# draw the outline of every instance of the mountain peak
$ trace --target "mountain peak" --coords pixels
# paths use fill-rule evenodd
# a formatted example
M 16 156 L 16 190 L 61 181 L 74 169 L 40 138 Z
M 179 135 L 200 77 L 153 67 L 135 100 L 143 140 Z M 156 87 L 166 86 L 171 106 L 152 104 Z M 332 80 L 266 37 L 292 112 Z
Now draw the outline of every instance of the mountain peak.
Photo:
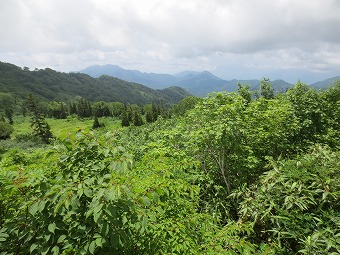
M 210 72 L 208 71 L 202 71 L 200 74 L 201 78 L 203 75 L 203 77 L 216 80 L 222 80 L 222 79 L 216 76 Z
M 199 74 L 199 72 L 193 71 L 184 71 L 177 73 L 172 76 L 174 76 L 180 78 L 185 78 L 197 75 Z

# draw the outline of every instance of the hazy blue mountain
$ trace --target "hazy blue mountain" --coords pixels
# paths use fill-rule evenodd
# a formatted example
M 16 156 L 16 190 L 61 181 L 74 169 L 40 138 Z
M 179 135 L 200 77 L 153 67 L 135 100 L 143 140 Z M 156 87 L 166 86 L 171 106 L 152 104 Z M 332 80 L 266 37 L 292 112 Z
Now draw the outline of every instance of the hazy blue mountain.
M 185 71 L 171 75 L 169 74 L 146 73 L 135 70 L 127 70 L 115 65 L 107 65 L 103 66 L 93 66 L 80 71 L 79 72 L 87 74 L 94 77 L 98 77 L 102 75 L 110 75 L 127 81 L 139 83 L 154 89 L 160 89 L 172 86 L 178 86 L 187 90 L 192 94 L 198 96 L 203 97 L 212 92 L 228 91 L 230 92 L 237 91 L 239 82 L 243 84 L 249 84 L 251 90 L 258 90 L 260 86 L 260 80 L 227 80 L 222 79 L 207 71 L 200 72 L 190 71 Z M 276 92 L 285 92 L 286 90 L 294 85 L 280 79 L 271 81 L 272 86 Z M 340 79 L 340 76 L 328 79 L 327 79 L 327 80 L 311 84 L 312 87 L 318 88 L 324 88 L 332 84 L 335 80 Z
M 200 72 L 190 71 L 186 71 L 174 74 L 175 75 L 140 72 L 136 70 L 127 70 L 115 65 L 105 65 L 103 66 L 95 65 L 79 71 L 80 73 L 84 73 L 96 78 L 103 75 L 107 75 L 131 82 L 139 83 L 154 89 L 160 89 L 172 86 L 178 86 L 187 90 L 194 95 L 203 97 L 212 92 L 227 91 L 236 91 L 238 82 L 245 84 L 250 84 L 252 89 L 258 89 L 260 82 L 259 80 L 233 80 L 229 81 L 222 79 L 207 71 Z
M 174 76 L 182 79 L 184 78 L 188 78 L 192 76 L 198 75 L 201 72 L 191 71 L 182 71 L 184 72 L 180 72 L 173 75 Z
M 285 92 L 290 88 L 294 86 L 294 84 L 291 84 L 281 79 L 277 80 L 275 80 L 271 82 L 273 88 L 275 92 Z
M 211 74 L 208 74 L 203 72 L 204 74 L 199 75 L 186 80 L 183 82 L 177 83 L 176 85 L 187 89 L 191 93 L 198 96 L 205 96 L 209 93 L 214 92 L 225 91 L 232 92 L 238 90 L 238 82 L 244 85 L 249 84 L 251 90 L 258 90 L 260 87 L 260 80 L 238 80 L 234 79 L 229 81 L 223 80 Z M 274 91 L 279 92 L 285 92 L 288 88 L 294 86 L 289 83 L 282 80 L 275 80 L 271 81 Z M 195 85 L 189 86 L 190 82 Z
M 95 78 L 97 78 L 103 75 L 106 75 L 118 78 L 127 81 L 142 84 L 154 89 L 160 89 L 168 87 L 175 84 L 178 79 L 174 76 L 167 74 L 163 74 L 151 73 L 141 72 L 137 70 L 127 70 L 120 67 L 116 65 L 107 65 L 101 66 L 97 65 L 95 66 L 91 66 L 78 72 L 82 73 L 87 74 Z
M 181 72 L 173 75 L 167 74 L 162 74 L 141 72 L 136 70 L 127 70 L 120 67 L 116 65 L 109 65 L 101 66 L 95 65 L 79 71 L 79 73 L 84 73 L 96 78 L 103 75 L 107 75 L 131 82 L 139 83 L 154 89 L 161 89 L 173 86 L 178 86 L 186 89 L 191 93 L 197 96 L 205 96 L 209 93 L 216 91 L 220 91 L 225 90 L 225 86 L 228 82 L 218 77 L 207 71 L 200 72 L 188 71 Z
M 79 71 L 81 73 L 87 74 L 95 78 L 99 77 L 103 75 L 107 75 L 131 82 L 139 83 L 154 89 L 161 89 L 166 88 L 172 86 L 178 86 L 186 89 L 195 95 L 200 96 L 204 96 L 213 91 L 221 91 L 221 85 L 226 84 L 226 82 L 218 77 L 206 71 L 200 72 L 187 71 L 175 74 L 176 75 L 164 74 L 150 73 L 142 72 L 135 70 L 127 70 L 120 67 L 116 65 L 109 65 L 101 66 L 95 65 Z
M 311 84 L 312 87 L 319 89 L 323 89 L 328 87 L 332 85 L 336 80 L 340 80 L 340 76 L 335 76 L 337 77 L 334 77 L 321 81 Z
M 191 93 L 197 96 L 205 96 L 209 93 L 213 92 L 214 91 L 220 91 L 225 90 L 224 88 L 227 83 L 228 82 L 218 77 L 207 71 L 204 71 L 200 73 L 193 73 L 186 75 L 180 80 L 177 81 L 175 85 L 186 89 Z

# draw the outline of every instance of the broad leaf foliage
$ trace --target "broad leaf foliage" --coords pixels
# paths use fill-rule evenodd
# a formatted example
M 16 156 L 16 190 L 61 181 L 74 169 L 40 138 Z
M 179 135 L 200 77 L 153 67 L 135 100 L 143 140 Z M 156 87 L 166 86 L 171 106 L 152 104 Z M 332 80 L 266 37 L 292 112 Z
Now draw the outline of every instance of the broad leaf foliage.
M 161 113 L 143 126 L 128 126 L 114 130 L 86 132 L 80 131 L 63 140 L 54 140 L 51 144 L 29 150 L 0 148 L 0 254 L 276 254 L 340 254 L 340 197 L 339 82 L 326 91 L 316 91 L 300 83 L 285 93 L 274 95 L 265 79 L 262 91 L 254 99 L 247 86 L 239 85 L 240 93 L 216 93 L 202 100 L 194 98 L 187 99 L 173 108 L 175 117 L 165 119 Z M 98 102 L 95 107 L 98 118 L 106 105 Z M 145 107 L 151 120 L 152 104 Z

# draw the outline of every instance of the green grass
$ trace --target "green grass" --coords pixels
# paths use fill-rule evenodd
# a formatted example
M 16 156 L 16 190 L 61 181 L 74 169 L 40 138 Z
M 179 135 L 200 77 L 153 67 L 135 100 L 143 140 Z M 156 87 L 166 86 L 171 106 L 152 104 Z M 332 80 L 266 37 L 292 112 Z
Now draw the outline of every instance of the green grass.
M 14 123 L 13 125 L 14 131 L 11 137 L 14 138 L 18 135 L 20 134 L 24 134 L 31 133 L 32 128 L 31 130 L 29 119 L 30 121 L 29 117 L 16 116 L 14 119 Z
M 89 118 L 82 119 L 75 117 L 69 117 L 66 119 L 53 119 L 47 118 L 46 120 L 50 126 L 53 134 L 56 138 L 60 139 L 64 139 L 70 136 L 72 136 L 76 133 L 81 130 L 88 131 L 92 129 L 93 119 Z M 32 128 L 30 126 L 30 117 L 17 116 L 14 120 L 14 131 L 11 138 L 15 138 L 18 134 L 28 134 L 32 132 Z M 107 118 L 103 117 L 98 119 L 100 123 L 104 124 L 104 127 L 97 129 L 96 132 L 104 133 L 108 131 L 113 131 L 119 129 L 121 126 L 121 120 L 112 118 Z

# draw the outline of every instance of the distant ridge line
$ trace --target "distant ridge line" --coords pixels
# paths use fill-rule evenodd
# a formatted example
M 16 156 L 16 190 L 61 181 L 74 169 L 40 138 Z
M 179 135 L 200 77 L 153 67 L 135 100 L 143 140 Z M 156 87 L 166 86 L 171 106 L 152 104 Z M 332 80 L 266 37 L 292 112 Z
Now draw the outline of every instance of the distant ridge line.
M 207 71 L 198 72 L 194 71 L 185 71 L 175 74 L 163 74 L 142 72 L 137 70 L 133 70 L 125 69 L 117 65 L 112 65 L 108 64 L 103 66 L 97 65 L 88 67 L 77 72 L 87 74 L 93 77 L 99 77 L 102 75 L 107 75 L 131 82 L 142 84 L 153 89 L 161 89 L 172 86 L 178 86 L 187 90 L 194 95 L 203 97 L 212 92 L 227 91 L 231 92 L 237 90 L 239 82 L 243 84 L 249 84 L 252 91 L 259 88 L 260 80 L 256 79 L 242 80 L 232 79 L 234 80 L 225 80 Z M 281 79 L 271 81 L 271 82 L 275 91 L 285 91 L 294 85 Z M 336 80 L 340 79 L 340 76 L 336 76 L 328 79 L 311 84 L 310 86 L 319 89 L 325 88 L 331 85 Z

